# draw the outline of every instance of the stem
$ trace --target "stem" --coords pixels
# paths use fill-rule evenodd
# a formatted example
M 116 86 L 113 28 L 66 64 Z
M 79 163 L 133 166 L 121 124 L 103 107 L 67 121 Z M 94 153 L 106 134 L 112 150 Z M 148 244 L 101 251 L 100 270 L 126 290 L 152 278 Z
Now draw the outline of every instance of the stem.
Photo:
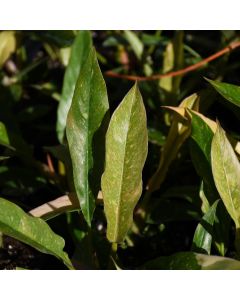
M 139 76 L 131 75 L 119 74 L 112 71 L 109 71 L 105 72 L 105 75 L 111 77 L 120 78 L 135 81 L 145 81 L 158 80 L 162 78 L 180 76 L 178 75 L 183 75 L 187 73 L 195 70 L 214 60 L 223 55 L 228 53 L 237 48 L 240 47 L 240 43 L 239 41 L 235 41 L 230 44 L 226 47 L 219 51 L 206 58 L 195 64 L 189 66 L 183 69 L 182 69 L 164 74 L 157 74 L 146 77 L 144 76 Z
M 235 248 L 237 253 L 237 257 L 240 258 L 240 228 L 237 227 L 236 229 L 235 240 Z
M 114 261 L 115 262 L 117 263 L 118 259 L 117 254 L 118 244 L 113 242 L 111 246 L 111 250 L 109 258 L 109 264 L 108 269 L 113 270 L 117 269 L 116 268 Z

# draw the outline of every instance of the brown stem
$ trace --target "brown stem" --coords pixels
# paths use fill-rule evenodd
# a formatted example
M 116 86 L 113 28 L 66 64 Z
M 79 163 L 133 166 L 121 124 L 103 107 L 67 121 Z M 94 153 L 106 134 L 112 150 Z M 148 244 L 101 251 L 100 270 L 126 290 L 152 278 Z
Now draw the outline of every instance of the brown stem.
M 237 48 L 240 47 L 240 41 L 236 41 L 219 51 L 206 58 L 195 64 L 189 66 L 183 69 L 182 69 L 164 74 L 157 74 L 146 77 L 144 76 L 139 76 L 131 75 L 119 74 L 112 71 L 108 71 L 104 74 L 109 77 L 120 78 L 129 80 L 134 81 L 150 81 L 168 77 L 173 77 L 186 74 L 187 73 L 195 70 L 210 62 L 227 53 L 228 53 Z

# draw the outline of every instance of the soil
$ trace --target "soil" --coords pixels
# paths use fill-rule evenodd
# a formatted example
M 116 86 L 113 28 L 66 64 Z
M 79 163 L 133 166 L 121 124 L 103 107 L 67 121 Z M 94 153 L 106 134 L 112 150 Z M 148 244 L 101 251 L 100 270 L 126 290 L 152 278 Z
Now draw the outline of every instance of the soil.
M 0 270 L 14 270 L 18 267 L 19 268 L 35 270 L 63 270 L 67 268 L 58 260 L 54 257 L 50 255 L 44 254 L 25 244 L 12 238 L 7 236 L 3 236 L 3 246 L 0 250 Z

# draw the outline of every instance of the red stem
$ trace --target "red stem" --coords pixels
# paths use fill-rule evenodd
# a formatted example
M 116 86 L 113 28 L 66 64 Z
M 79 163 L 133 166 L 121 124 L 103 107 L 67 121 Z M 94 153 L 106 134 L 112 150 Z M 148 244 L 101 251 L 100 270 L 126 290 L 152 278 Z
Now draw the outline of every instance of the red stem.
M 129 75 L 119 74 L 112 71 L 108 71 L 104 74 L 109 77 L 120 78 L 135 81 L 146 81 L 157 80 L 162 78 L 179 76 L 195 70 L 206 64 L 211 61 L 212 61 L 225 54 L 239 47 L 240 47 L 240 41 L 237 41 L 230 44 L 226 47 L 214 54 L 206 58 L 195 64 L 189 66 L 183 69 L 182 69 L 164 74 L 157 74 L 146 77 L 144 76 L 139 76 Z

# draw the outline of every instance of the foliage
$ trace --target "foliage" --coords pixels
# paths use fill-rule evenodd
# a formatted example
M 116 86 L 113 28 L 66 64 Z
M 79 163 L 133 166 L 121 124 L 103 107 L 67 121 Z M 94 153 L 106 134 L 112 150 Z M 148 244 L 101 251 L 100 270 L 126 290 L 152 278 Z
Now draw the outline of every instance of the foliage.
M 188 73 L 173 74 L 176 71 L 200 62 L 204 58 L 219 51 L 238 39 L 239 33 L 234 31 L 197 32 L 191 31 L 127 31 L 0 31 L 0 231 L 2 239 L 0 253 L 0 268 L 25 269 L 149 269 L 240 269 L 240 206 L 238 196 L 240 192 L 240 141 L 239 123 L 240 115 L 239 52 L 238 48 Z M 26 259 L 12 258 L 4 260 L 10 238 L 11 247 L 21 247 L 32 254 Z M 169 76 L 153 78 L 153 74 L 164 74 L 170 72 Z

